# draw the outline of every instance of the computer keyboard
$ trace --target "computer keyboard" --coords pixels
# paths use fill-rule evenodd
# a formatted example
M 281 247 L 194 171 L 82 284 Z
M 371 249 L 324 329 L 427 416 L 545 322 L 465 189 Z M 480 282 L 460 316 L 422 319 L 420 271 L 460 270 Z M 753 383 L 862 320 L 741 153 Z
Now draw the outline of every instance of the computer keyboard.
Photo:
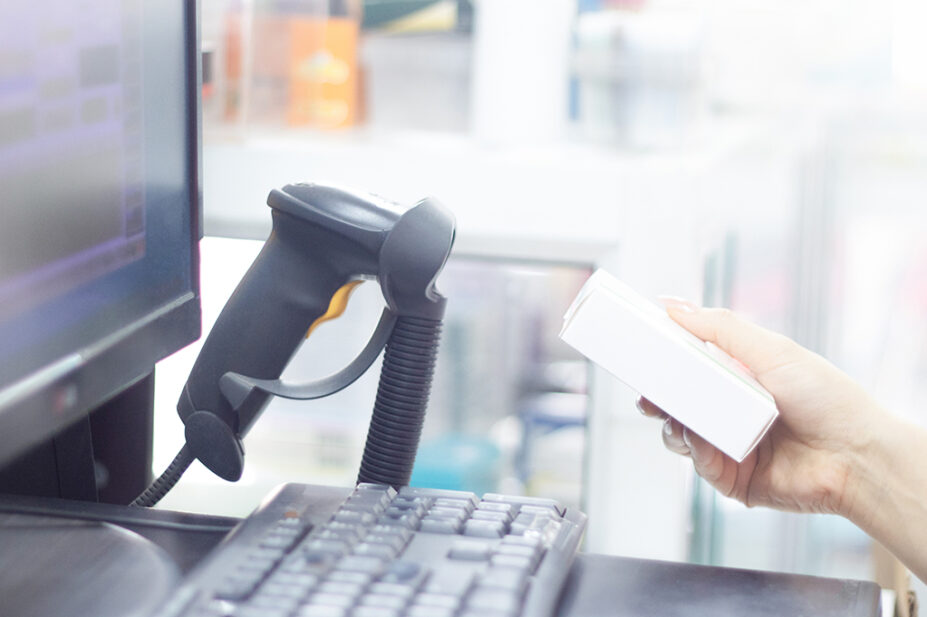
M 551 617 L 585 529 L 586 515 L 547 499 L 489 494 L 482 497 L 467 492 L 406 487 L 398 491 L 382 485 L 362 484 L 351 490 L 288 483 L 276 491 L 219 546 L 155 615 L 167 617 Z

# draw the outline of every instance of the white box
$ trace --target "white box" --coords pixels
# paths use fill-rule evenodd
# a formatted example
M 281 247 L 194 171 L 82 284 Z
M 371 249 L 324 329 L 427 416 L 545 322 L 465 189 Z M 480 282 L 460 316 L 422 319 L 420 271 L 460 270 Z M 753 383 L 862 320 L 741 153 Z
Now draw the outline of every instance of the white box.
M 563 340 L 739 463 L 751 452 L 772 424 L 778 414 L 774 399 L 741 364 L 715 346 L 700 340 L 669 318 L 664 309 L 650 302 L 606 271 L 598 270 L 587 281 L 566 313 L 560 336 Z

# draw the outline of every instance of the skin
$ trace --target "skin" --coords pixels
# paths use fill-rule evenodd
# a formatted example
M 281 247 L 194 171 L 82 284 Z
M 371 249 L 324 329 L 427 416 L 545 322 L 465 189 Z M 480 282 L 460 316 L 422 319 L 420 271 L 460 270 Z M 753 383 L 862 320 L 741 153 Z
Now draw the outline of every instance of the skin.
M 697 473 L 723 494 L 750 506 L 764 506 L 786 511 L 831 513 L 846 517 L 890 550 L 921 580 L 927 581 L 927 429 L 904 421 L 883 409 L 854 381 L 823 358 L 783 336 L 757 326 L 726 309 L 706 309 L 676 298 L 663 298 L 669 316 L 702 340 L 712 342 L 748 367 L 775 399 L 781 416 L 754 451 L 739 465 L 644 398 L 637 403 L 645 415 L 663 420 L 663 442 L 669 450 L 691 458 Z

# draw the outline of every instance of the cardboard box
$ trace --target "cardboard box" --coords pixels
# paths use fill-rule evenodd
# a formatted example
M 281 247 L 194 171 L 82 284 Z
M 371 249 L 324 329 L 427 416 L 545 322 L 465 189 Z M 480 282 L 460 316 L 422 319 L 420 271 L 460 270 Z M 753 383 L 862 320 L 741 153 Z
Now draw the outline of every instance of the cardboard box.
M 741 462 L 760 441 L 778 415 L 774 399 L 741 364 L 718 348 L 699 339 L 670 319 L 664 309 L 650 302 L 604 270 L 598 270 L 588 280 L 565 315 L 560 337 L 584 355 L 651 401 L 736 461 Z

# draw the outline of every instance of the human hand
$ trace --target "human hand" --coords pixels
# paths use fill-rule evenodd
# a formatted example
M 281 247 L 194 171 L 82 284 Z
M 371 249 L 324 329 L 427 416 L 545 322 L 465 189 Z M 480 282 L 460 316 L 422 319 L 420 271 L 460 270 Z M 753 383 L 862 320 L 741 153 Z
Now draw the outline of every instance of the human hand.
M 835 513 L 850 517 L 854 504 L 854 472 L 869 446 L 883 413 L 872 399 L 850 378 L 824 359 L 785 337 L 757 326 L 724 309 L 706 309 L 675 299 L 664 299 L 668 314 L 675 321 L 701 339 L 713 343 L 747 366 L 775 400 L 781 415 L 754 451 L 739 465 L 696 434 L 669 417 L 649 400 L 641 399 L 638 404 L 644 414 L 664 419 L 663 441 L 669 450 L 691 457 L 697 472 L 720 492 L 749 506 L 762 505 L 790 511 Z

